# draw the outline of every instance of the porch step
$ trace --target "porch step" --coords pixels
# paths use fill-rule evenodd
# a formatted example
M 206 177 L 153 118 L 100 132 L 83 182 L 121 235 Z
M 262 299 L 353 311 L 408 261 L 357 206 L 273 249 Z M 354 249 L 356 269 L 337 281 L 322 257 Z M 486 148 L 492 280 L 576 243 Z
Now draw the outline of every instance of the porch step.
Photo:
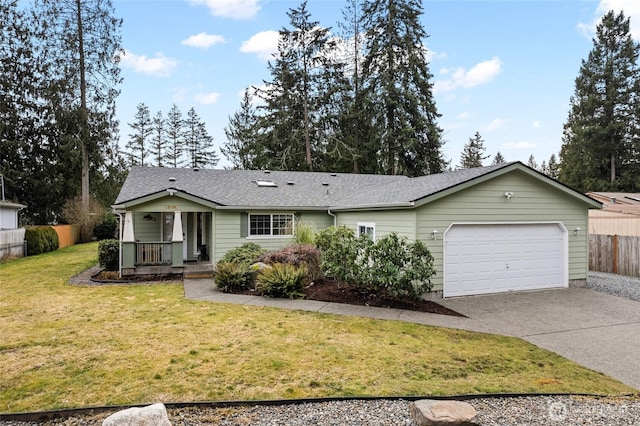
M 183 279 L 194 279 L 213 278 L 213 272 L 193 272 L 191 273 L 184 273 L 183 275 Z

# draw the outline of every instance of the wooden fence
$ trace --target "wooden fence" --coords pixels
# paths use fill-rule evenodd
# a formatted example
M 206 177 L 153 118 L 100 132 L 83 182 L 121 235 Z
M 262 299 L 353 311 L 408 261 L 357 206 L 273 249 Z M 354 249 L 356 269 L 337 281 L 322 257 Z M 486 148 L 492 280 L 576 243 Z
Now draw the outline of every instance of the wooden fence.
M 640 277 L 640 237 L 631 236 L 627 236 L 591 234 L 589 237 L 589 270 L 618 274 L 635 277 Z
M 76 244 L 80 241 L 79 225 L 76 224 L 72 225 L 56 225 L 51 227 L 58 233 L 59 242 L 59 248 L 62 248 Z

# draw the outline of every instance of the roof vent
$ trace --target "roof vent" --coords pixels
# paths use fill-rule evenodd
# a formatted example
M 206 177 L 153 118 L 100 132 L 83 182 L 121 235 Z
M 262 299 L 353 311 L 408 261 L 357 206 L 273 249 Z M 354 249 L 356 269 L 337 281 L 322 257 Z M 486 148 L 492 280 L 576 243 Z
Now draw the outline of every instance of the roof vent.
M 194 168 L 193 171 L 195 172 L 197 172 L 201 169 L 197 168 Z
M 610 199 L 612 204 L 616 204 L 616 197 L 611 197 Z
M 169 181 L 171 182 L 175 182 L 176 180 L 176 178 L 174 177 L 169 177 Z
M 336 177 L 337 175 L 337 173 L 331 173 L 332 178 L 333 177 Z
M 259 187 L 277 187 L 278 185 L 273 181 L 271 181 L 257 180 L 256 183 Z
M 327 182 L 323 182 L 322 185 L 325 186 L 329 186 L 329 183 Z
M 266 174 L 269 174 L 270 172 L 270 170 L 264 170 L 265 175 Z
M 287 184 L 290 185 L 294 185 L 294 182 L 292 181 L 288 181 Z

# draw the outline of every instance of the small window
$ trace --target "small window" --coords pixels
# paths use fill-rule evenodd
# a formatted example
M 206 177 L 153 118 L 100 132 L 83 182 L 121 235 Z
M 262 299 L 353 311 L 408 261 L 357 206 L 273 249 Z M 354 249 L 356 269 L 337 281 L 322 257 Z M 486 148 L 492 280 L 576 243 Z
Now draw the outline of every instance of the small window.
M 294 218 L 293 214 L 249 214 L 249 236 L 289 236 L 293 235 L 294 224 Z
M 357 233 L 358 237 L 362 235 L 367 235 L 373 242 L 375 239 L 375 223 L 365 223 L 359 222 L 357 225 Z

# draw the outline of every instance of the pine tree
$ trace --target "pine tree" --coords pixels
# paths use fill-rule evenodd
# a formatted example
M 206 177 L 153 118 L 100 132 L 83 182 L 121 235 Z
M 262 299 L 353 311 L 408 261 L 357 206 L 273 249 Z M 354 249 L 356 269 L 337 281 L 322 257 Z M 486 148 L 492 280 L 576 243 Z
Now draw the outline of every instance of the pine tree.
M 559 170 L 556 156 L 555 154 L 551 154 L 547 166 L 547 175 L 553 179 L 557 179 L 558 177 L 558 170 Z
M 564 127 L 562 147 L 560 153 L 559 180 L 581 191 L 615 190 L 626 191 L 637 191 L 640 187 L 640 124 L 637 118 L 640 111 L 640 65 L 638 61 L 640 54 L 640 45 L 633 41 L 630 32 L 630 23 L 623 12 L 616 14 L 610 10 L 597 27 L 592 49 L 587 59 L 582 61 L 579 74 L 575 81 L 575 91 L 570 102 L 570 110 Z
M 538 170 L 538 164 L 533 155 L 532 153 L 528 158 L 527 165 L 528 166 L 533 169 Z
M 486 150 L 484 146 L 484 141 L 479 132 L 476 132 L 473 138 L 469 138 L 468 144 L 465 144 L 460 161 L 460 168 L 463 169 L 478 167 L 482 167 L 484 160 L 490 157 L 489 155 L 483 155 Z
M 506 163 L 506 161 L 502 154 L 499 152 L 497 152 L 494 157 L 492 161 L 491 165 L 497 165 Z
M 105 152 L 114 140 L 117 133 L 117 122 L 115 118 L 115 100 L 119 92 L 117 87 L 122 81 L 118 64 L 119 56 L 122 51 L 120 29 L 123 20 L 116 18 L 111 0 L 38 0 L 35 7 L 42 31 L 38 36 L 44 54 L 39 58 L 48 62 L 49 98 L 53 112 L 59 122 L 58 136 L 69 143 L 74 142 L 79 151 L 81 166 L 81 195 L 83 208 L 88 210 L 90 194 L 90 175 L 99 173 L 96 169 L 105 163 Z
M 343 78 L 342 63 L 335 61 L 329 54 L 335 43 L 329 39 L 329 29 L 320 27 L 319 23 L 311 20 L 305 1 L 296 9 L 290 9 L 288 13 L 292 29 L 281 29 L 278 47 L 278 54 L 274 62 L 269 64 L 272 81 L 266 83 L 266 89 L 257 90 L 257 94 L 266 104 L 260 107 L 260 119 L 258 123 L 259 143 L 261 147 L 260 156 L 255 158 L 254 166 L 261 168 L 296 170 L 312 170 L 316 168 L 323 169 L 321 162 L 327 147 L 327 138 L 334 137 L 336 119 L 331 118 L 331 114 L 337 114 L 327 105 L 335 105 L 332 98 L 335 93 L 340 91 L 344 83 L 338 79 Z
M 428 36 L 420 22 L 422 3 L 417 0 L 370 0 L 365 3 L 362 29 L 366 34 L 365 57 L 363 63 L 363 89 L 367 100 L 368 116 L 374 127 L 368 136 L 376 144 L 379 154 L 379 172 L 386 174 L 405 174 L 412 176 L 443 172 L 447 165 L 441 150 L 443 145 L 442 131 L 437 124 L 438 114 L 432 92 L 431 74 L 428 65 L 424 40 Z
M 256 140 L 255 134 L 258 118 L 255 110 L 252 105 L 252 98 L 248 89 L 246 89 L 243 95 L 239 111 L 229 118 L 229 124 L 224 130 L 227 140 L 221 149 L 222 154 L 231 161 L 233 169 L 253 169 L 254 158 L 259 155 L 260 147 Z
M 152 126 L 151 133 L 151 144 L 148 151 L 157 167 L 164 167 L 167 155 L 166 150 L 167 141 L 166 137 L 165 120 L 161 111 L 158 111 L 153 118 L 151 125 Z
M 140 103 L 134 116 L 135 121 L 127 124 L 132 128 L 133 132 L 129 134 L 129 140 L 126 145 L 132 165 L 137 165 L 144 166 L 148 151 L 149 140 L 151 135 L 154 130 L 152 126 L 152 121 L 149 108 L 144 103 Z
M 177 106 L 173 104 L 167 115 L 165 126 L 166 126 L 167 147 L 166 158 L 166 162 L 168 166 L 176 168 L 184 165 L 183 155 L 184 151 L 184 122 L 181 112 Z
M 185 144 L 189 159 L 189 166 L 193 168 L 202 168 L 215 166 L 219 160 L 213 146 L 213 139 L 208 133 L 206 129 L 205 123 L 201 121 L 193 107 L 188 111 L 185 123 Z

